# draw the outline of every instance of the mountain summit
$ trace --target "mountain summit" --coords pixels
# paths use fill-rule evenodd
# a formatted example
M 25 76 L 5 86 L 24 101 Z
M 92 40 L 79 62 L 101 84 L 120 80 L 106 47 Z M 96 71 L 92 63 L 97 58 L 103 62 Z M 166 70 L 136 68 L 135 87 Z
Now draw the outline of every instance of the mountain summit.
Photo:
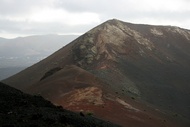
M 33 94 L 40 94 L 45 98 L 51 101 L 55 104 L 61 105 L 66 108 L 75 111 L 93 112 L 97 116 L 124 126 L 157 126 L 159 127 L 164 125 L 173 127 L 172 123 L 176 123 L 175 126 L 189 126 L 190 116 L 190 112 L 189 108 L 190 104 L 189 84 L 190 80 L 190 31 L 178 27 L 166 26 L 154 26 L 128 23 L 114 19 L 106 22 L 94 28 L 53 54 L 40 62 L 13 76 L 3 81 L 8 84 L 25 92 Z

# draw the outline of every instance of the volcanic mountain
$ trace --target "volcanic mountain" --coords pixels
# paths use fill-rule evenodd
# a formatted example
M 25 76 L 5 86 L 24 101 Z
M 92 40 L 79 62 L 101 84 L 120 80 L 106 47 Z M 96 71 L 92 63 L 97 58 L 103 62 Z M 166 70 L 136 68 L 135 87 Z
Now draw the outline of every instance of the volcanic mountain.
M 128 23 L 113 19 L 106 22 L 94 28 L 53 54 L 40 62 L 9 78 L 3 81 L 9 85 L 31 94 L 39 94 L 57 105 L 61 105 L 65 108 L 75 111 L 89 112 L 102 119 L 111 121 L 123 126 L 137 127 L 141 127 L 182 126 L 190 126 L 190 77 L 190 31 L 182 28 L 170 26 L 154 26 Z

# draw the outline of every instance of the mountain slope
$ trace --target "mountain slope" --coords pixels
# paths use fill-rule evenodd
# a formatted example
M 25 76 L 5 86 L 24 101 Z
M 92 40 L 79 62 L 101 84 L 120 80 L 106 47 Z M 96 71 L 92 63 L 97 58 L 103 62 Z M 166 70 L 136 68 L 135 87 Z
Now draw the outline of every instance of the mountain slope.
M 189 84 L 190 68 L 190 31 L 176 27 L 166 26 L 156 26 L 132 24 L 113 19 L 106 22 L 89 31 L 42 61 L 30 67 L 18 74 L 5 80 L 6 83 L 12 86 L 33 94 L 40 94 L 55 103 L 65 106 L 69 109 L 77 111 L 89 109 L 82 104 L 83 100 L 85 104 L 98 96 L 106 105 L 110 105 L 103 111 L 106 112 L 110 109 L 120 109 L 107 116 L 111 116 L 108 118 L 100 113 L 101 109 L 96 110 L 97 106 L 90 106 L 90 110 L 95 111 L 98 116 L 125 125 L 137 126 L 135 123 L 140 123 L 138 126 L 153 126 L 157 122 L 157 126 L 173 126 L 171 121 L 176 122 L 185 126 L 189 126 L 190 116 L 190 112 L 189 108 L 190 104 Z M 60 99 L 69 103 L 76 102 L 73 107 L 59 101 Z M 119 117 L 113 115 L 122 110 L 124 114 Z M 146 120 L 150 114 L 154 119 L 151 122 Z M 123 117 L 125 113 L 129 115 L 129 111 L 133 114 Z M 60 90 L 67 88 L 69 85 L 69 89 L 65 91 Z M 80 98 L 85 95 L 90 97 L 88 98 Z M 114 100 L 112 105 L 108 100 Z M 124 118 L 118 122 L 117 118 Z M 160 122 L 166 119 L 169 122 Z M 144 109 L 148 109 L 148 111 L 144 113 Z M 123 106 L 128 108 L 123 110 Z M 89 82 L 88 78 L 93 80 Z M 48 93 L 54 93 L 49 96 Z M 80 78 L 80 82 L 76 79 Z M 75 108 L 79 106 L 79 110 Z M 61 94 L 58 94 L 59 89 Z M 93 93 L 89 95 L 88 92 Z M 66 66 L 69 65 L 70 69 Z M 95 79 L 98 79 L 98 83 Z M 92 100 L 96 102 L 98 100 Z M 133 107 L 132 112 L 131 107 Z M 136 112 L 137 110 L 141 112 Z
M 84 114 L 83 113 L 77 114 L 53 105 L 48 101 L 44 100 L 42 97 L 38 96 L 33 96 L 25 94 L 20 91 L 10 87 L 2 83 L 0 83 L 0 109 L 1 107 L 0 116 L 0 122 L 2 127 L 6 127 L 10 126 L 19 127 L 31 126 L 40 127 L 44 126 L 49 127 L 55 126 L 58 127 L 66 127 L 70 126 L 75 127 L 92 127 L 96 126 L 107 127 L 107 126 L 112 127 L 119 127 L 119 126 L 109 123 Z

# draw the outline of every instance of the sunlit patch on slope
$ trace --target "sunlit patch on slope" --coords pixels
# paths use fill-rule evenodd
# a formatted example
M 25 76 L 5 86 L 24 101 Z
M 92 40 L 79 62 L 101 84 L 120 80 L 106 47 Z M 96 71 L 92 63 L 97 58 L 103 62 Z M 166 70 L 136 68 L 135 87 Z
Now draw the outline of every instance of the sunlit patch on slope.
M 76 106 L 80 104 L 82 104 L 89 105 L 87 104 L 96 105 L 103 105 L 104 103 L 102 99 L 102 90 L 96 87 L 86 87 L 88 88 L 77 89 L 68 93 L 62 97 L 66 98 L 66 102 L 68 103 L 65 103 L 65 107 Z

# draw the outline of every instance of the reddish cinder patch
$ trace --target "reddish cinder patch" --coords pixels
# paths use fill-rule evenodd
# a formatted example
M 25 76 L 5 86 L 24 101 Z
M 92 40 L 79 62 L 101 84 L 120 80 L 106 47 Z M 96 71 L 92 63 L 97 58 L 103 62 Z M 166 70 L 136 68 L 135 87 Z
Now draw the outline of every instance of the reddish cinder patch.
M 167 117 L 166 120 L 153 114 L 157 114 L 154 112 L 144 111 L 133 106 L 125 101 L 121 99 L 109 97 L 101 96 L 100 95 L 97 88 L 85 88 L 87 89 L 78 90 L 68 93 L 70 94 L 65 95 L 65 98 L 61 98 L 64 100 L 57 102 L 65 108 L 76 112 L 82 112 L 87 115 L 90 113 L 92 115 L 99 118 L 116 123 L 125 127 L 129 127 L 127 126 L 134 127 L 159 127 L 170 126 L 174 127 L 171 122 L 167 121 Z M 94 92 L 90 94 L 90 97 L 84 97 L 83 95 L 87 95 L 88 91 L 89 92 Z M 79 95 L 80 91 L 81 92 L 85 92 L 81 95 L 83 97 L 78 96 L 78 97 L 75 95 Z M 91 103 L 93 99 L 94 103 Z
M 67 108 L 78 105 L 83 105 L 83 103 L 86 105 L 103 105 L 104 103 L 102 99 L 102 90 L 96 87 L 86 87 L 88 88 L 83 88 L 74 90 L 70 92 L 66 93 L 62 95 L 61 96 L 61 101 L 62 99 L 65 101 L 58 102 L 62 104 L 63 104 L 65 108 Z
M 129 98 L 126 101 L 121 98 L 116 97 L 112 94 L 107 93 L 102 91 L 106 91 L 99 87 L 89 86 L 84 88 L 74 89 L 68 92 L 60 94 L 56 99 L 52 100 L 51 101 L 57 105 L 60 105 L 69 110 L 71 110 L 77 112 L 82 112 L 87 115 L 90 114 L 94 116 L 123 126 L 137 127 L 153 127 L 151 126 L 157 127 L 170 126 L 175 127 L 167 118 L 160 115 L 153 110 L 149 111 L 151 107 L 147 107 L 140 104 Z

